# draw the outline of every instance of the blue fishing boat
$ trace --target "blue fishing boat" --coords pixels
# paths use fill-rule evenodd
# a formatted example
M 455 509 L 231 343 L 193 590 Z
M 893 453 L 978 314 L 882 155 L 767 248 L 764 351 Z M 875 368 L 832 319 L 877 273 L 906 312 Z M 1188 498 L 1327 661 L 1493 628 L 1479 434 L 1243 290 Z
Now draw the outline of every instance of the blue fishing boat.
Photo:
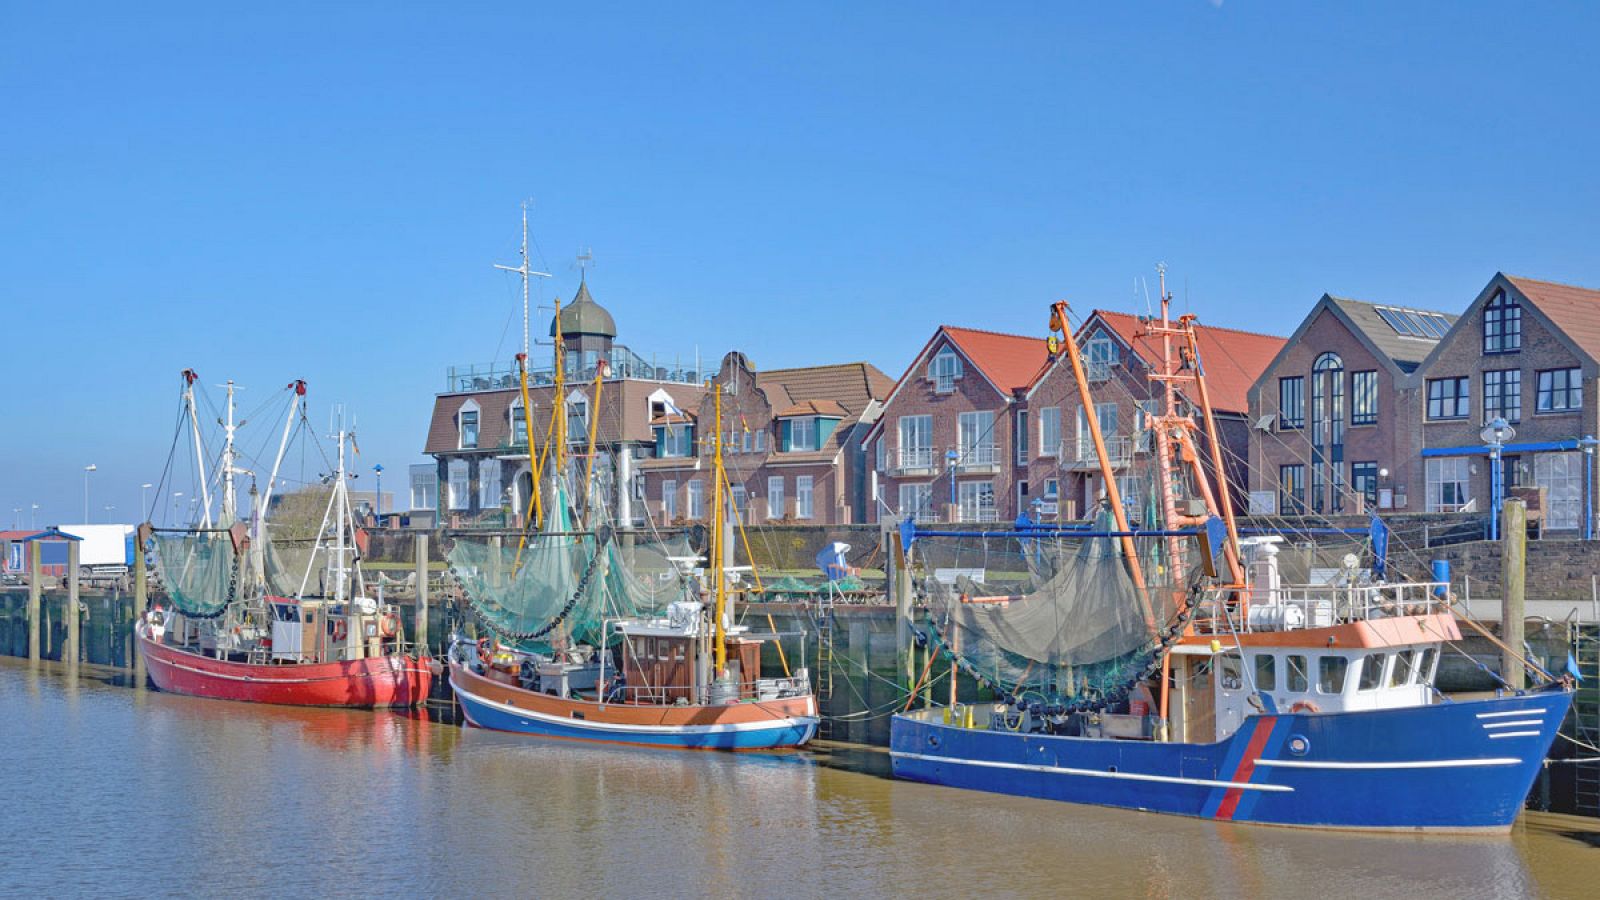
M 921 636 L 950 659 L 950 703 L 943 708 L 908 709 L 891 720 L 891 752 L 894 775 L 923 783 L 1236 822 L 1364 830 L 1505 831 L 1514 823 L 1572 702 L 1571 686 L 1524 660 L 1542 687 L 1455 701 L 1434 688 L 1441 653 L 1461 638 L 1447 581 L 1391 578 L 1388 528 L 1377 518 L 1336 566 L 1287 576 L 1279 557 L 1282 536 L 1238 537 L 1223 470 L 1192 317 L 1171 321 L 1164 296 L 1161 317 L 1144 323 L 1153 342 L 1176 349 L 1150 377 L 1165 383 L 1165 408 L 1150 415 L 1153 481 L 1171 501 L 1146 510 L 1142 529 L 1117 491 L 1132 476 L 1114 469 L 1094 415 L 1086 418 L 1107 493 L 1101 520 L 1091 527 L 1041 527 L 1023 521 L 1010 533 L 940 531 L 902 523 L 906 565 L 921 553 L 943 574 L 924 580 L 929 612 Z M 1051 353 L 1067 353 L 1085 409 L 1095 409 L 1064 303 L 1052 311 Z M 976 707 L 954 702 L 957 671 L 992 687 L 998 699 Z M 976 569 L 959 556 L 961 546 L 979 559 Z M 929 654 L 922 681 L 939 655 Z

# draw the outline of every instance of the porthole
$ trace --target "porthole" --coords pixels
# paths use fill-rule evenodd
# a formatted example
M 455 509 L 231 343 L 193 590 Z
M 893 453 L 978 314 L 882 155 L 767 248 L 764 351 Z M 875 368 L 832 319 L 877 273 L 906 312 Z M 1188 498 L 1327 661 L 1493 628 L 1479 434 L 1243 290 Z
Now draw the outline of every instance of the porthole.
M 1308 753 L 1310 746 L 1309 740 L 1305 736 L 1296 734 L 1291 736 L 1288 741 L 1287 746 L 1290 753 L 1297 756 L 1304 756 Z

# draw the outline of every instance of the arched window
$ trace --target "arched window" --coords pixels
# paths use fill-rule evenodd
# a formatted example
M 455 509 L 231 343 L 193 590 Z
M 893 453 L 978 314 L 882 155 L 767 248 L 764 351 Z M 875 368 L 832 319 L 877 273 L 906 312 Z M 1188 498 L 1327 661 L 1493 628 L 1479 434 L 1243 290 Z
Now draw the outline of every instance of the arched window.
M 1312 433 L 1311 504 L 1314 511 L 1319 513 L 1327 509 L 1338 513 L 1343 507 L 1344 430 L 1346 426 L 1344 404 L 1345 389 L 1343 362 L 1337 353 L 1325 352 L 1314 361 L 1312 376 Z
M 1507 353 L 1520 351 L 1522 333 L 1520 304 L 1500 288 L 1484 308 L 1483 321 L 1483 353 Z

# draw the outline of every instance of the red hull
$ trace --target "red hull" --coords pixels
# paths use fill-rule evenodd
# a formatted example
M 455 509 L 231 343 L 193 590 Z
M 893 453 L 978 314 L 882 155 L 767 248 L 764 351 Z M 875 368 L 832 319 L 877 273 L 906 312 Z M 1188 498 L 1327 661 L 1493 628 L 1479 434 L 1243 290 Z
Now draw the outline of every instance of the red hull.
M 138 630 L 139 645 L 151 679 L 161 691 L 206 698 L 300 706 L 364 708 L 408 707 L 420 704 L 428 695 L 432 677 L 431 660 L 397 656 L 314 664 L 290 665 L 255 665 L 218 660 L 152 642 L 141 623 Z

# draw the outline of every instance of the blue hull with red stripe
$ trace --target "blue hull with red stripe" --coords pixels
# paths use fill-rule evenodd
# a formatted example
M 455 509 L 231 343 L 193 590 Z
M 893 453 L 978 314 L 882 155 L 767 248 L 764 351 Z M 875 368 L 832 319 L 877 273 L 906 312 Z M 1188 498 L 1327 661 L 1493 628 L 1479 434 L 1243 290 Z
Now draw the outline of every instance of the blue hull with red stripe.
M 1253 716 L 1227 739 L 1206 745 L 1043 735 L 945 725 L 938 709 L 894 717 L 891 729 L 891 752 L 895 776 L 920 782 L 1040 798 L 1240 822 L 1346 829 L 1451 831 L 1506 831 L 1514 822 L 1571 703 L 1571 692 L 1559 689 L 1504 697 L 1388 710 Z

